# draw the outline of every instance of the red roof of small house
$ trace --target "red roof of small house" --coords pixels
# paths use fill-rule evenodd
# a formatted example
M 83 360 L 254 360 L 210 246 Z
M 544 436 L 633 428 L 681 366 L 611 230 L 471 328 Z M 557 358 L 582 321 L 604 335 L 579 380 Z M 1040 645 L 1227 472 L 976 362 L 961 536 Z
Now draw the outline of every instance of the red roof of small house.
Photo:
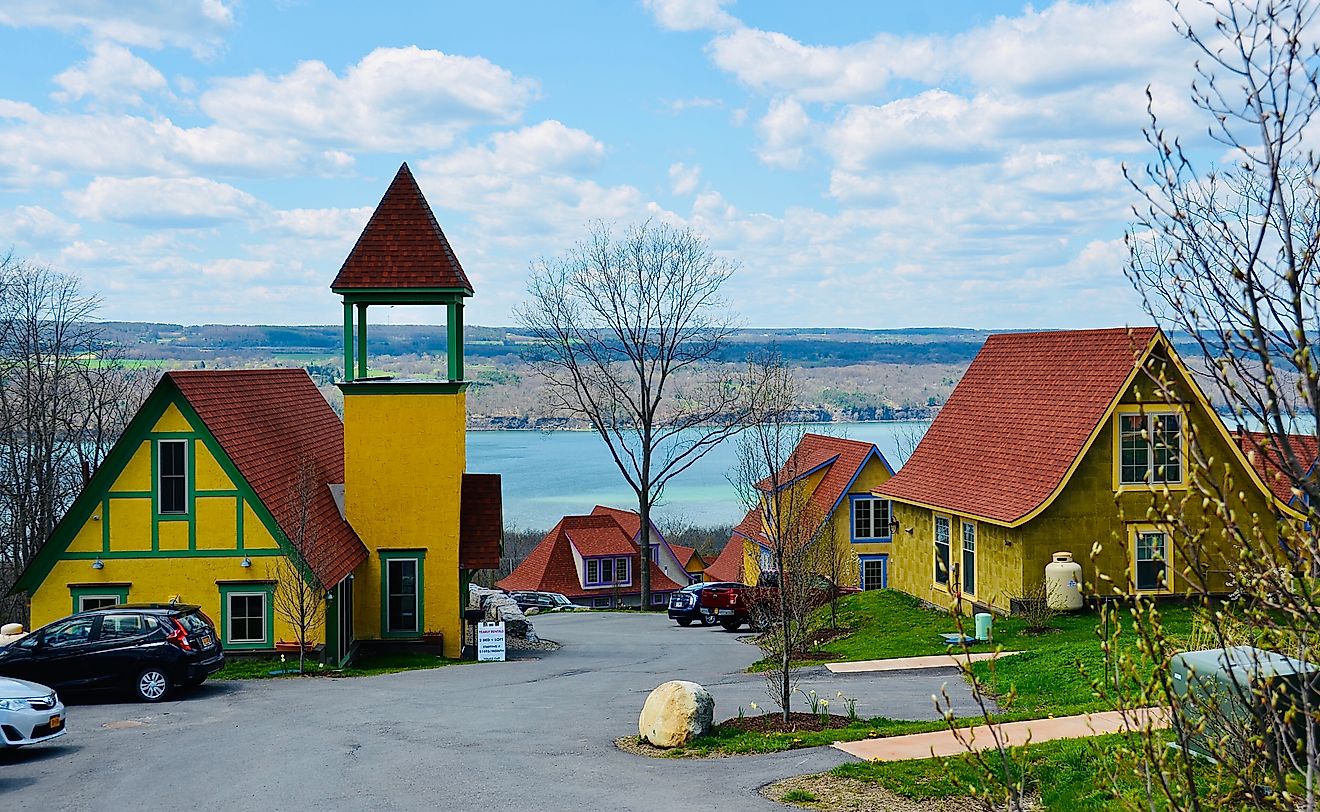
M 680 565 L 686 569 L 690 564 L 694 556 L 699 557 L 695 548 L 677 544 L 670 543 L 669 546 L 672 549 L 679 561 Z
M 569 516 L 561 520 L 560 527 L 581 556 L 588 557 L 632 554 L 637 550 L 632 538 L 612 516 Z
M 1121 394 L 1130 376 L 1159 332 L 1154 327 L 991 335 L 902 470 L 875 491 L 879 495 L 1008 523 L 1014 523 L 1046 504 Z
M 296 492 L 300 466 L 305 461 L 314 466 L 315 488 L 311 494 L 310 518 L 319 529 L 318 539 L 304 559 L 323 587 L 335 586 L 367 558 L 368 551 L 338 509 L 328 485 L 344 482 L 343 425 L 304 369 L 223 370 L 169 371 L 164 377 L 174 384 L 192 407 L 287 537 L 292 537 L 301 510 Z
M 332 290 L 373 289 L 448 289 L 472 292 L 471 284 L 406 163 L 403 163 L 332 284 Z
M 638 548 L 628 537 L 625 530 L 609 515 L 564 516 L 510 575 L 498 582 L 499 587 L 506 590 L 530 590 L 556 592 L 572 597 L 585 597 L 614 594 L 613 587 L 583 588 L 573 553 L 575 546 L 581 556 L 610 555 L 627 555 L 636 574 L 639 559 Z M 650 562 L 651 591 L 662 593 L 682 588 L 668 578 L 654 562 Z M 619 590 L 621 594 L 637 594 L 641 582 L 635 575 L 632 584 Z M 626 550 L 618 545 L 619 540 L 628 546 Z
M 636 541 L 640 536 L 641 517 L 637 512 L 600 505 L 595 505 L 590 515 L 597 516 L 605 515 L 612 517 L 629 536 Z
M 821 477 L 810 494 L 810 503 L 822 523 L 829 519 L 873 453 L 888 470 L 888 464 L 874 444 L 859 441 L 807 433 L 801 439 L 776 477 L 767 477 L 758 483 L 757 490 L 768 491 L 777 484 L 781 489 L 812 474 L 821 473 Z M 734 535 L 763 544 L 771 543 L 764 531 L 760 507 L 752 507 L 734 530 Z
M 736 582 L 741 582 L 743 575 L 743 539 L 735 534 L 725 545 L 716 559 L 705 569 L 704 574 L 707 580 Z
M 1270 434 L 1253 432 L 1238 432 L 1235 436 L 1243 453 L 1274 496 L 1286 505 L 1294 499 L 1294 480 L 1278 463 L 1275 454 L 1283 453 L 1283 449 L 1273 442 Z M 1288 444 L 1293 454 L 1297 457 L 1303 473 L 1309 472 L 1316 464 L 1320 455 L 1320 444 L 1313 435 L 1287 435 Z
M 502 551 L 502 500 L 501 477 L 497 474 L 464 473 L 462 479 L 460 513 L 460 542 L 459 555 L 460 567 L 464 569 L 495 569 L 500 567 Z

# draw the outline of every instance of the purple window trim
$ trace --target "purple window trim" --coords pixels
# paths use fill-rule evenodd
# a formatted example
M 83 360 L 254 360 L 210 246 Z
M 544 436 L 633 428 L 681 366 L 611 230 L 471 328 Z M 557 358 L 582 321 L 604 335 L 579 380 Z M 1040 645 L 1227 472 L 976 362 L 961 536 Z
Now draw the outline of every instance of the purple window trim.
M 583 584 L 588 587 L 595 586 L 630 586 L 632 582 L 632 572 L 631 559 L 623 556 L 592 556 L 583 558 Z M 613 580 L 604 580 L 599 577 L 601 566 L 597 564 L 597 580 L 590 580 L 588 561 L 613 561 L 612 569 L 615 576 Z M 621 567 L 627 578 L 621 580 L 618 576 Z

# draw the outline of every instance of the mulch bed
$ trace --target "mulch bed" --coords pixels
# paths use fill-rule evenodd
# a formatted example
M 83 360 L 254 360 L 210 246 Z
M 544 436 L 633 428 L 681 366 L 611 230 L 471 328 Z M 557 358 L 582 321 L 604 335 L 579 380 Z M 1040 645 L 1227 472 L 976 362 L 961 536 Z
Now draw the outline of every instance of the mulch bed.
M 788 733 L 804 731 L 820 731 L 848 726 L 851 720 L 846 716 L 833 714 L 823 715 L 801 712 L 795 712 L 789 714 L 789 721 L 785 723 L 780 713 L 773 713 L 729 719 L 717 725 L 718 728 L 767 733 L 772 732 L 783 732 Z

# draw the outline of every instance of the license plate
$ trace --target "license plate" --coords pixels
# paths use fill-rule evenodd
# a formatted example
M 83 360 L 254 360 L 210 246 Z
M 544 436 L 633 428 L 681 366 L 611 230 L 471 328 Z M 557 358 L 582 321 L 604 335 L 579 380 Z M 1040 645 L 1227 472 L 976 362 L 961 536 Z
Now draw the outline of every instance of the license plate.
M 57 715 L 50 717 L 49 722 L 49 726 L 51 730 L 58 730 L 62 725 L 62 718 Z
M 731 616 L 734 614 L 734 610 L 730 609 L 717 609 L 717 614 L 721 616 Z
M 209 648 L 212 644 L 212 636 L 203 636 L 201 639 L 201 646 Z

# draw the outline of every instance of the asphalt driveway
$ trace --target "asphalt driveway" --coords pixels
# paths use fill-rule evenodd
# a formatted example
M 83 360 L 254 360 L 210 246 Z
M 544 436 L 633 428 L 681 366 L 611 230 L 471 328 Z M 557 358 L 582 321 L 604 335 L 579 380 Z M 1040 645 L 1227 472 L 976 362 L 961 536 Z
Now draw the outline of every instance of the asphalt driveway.
M 754 791 L 779 778 L 831 768 L 850 757 L 828 748 L 729 759 L 674 760 L 637 757 L 616 750 L 613 739 L 637 733 L 637 717 L 647 693 L 662 681 L 678 678 L 700 682 L 716 697 L 716 720 L 736 716 L 739 706 L 768 706 L 763 678 L 741 672 L 758 657 L 757 649 L 716 628 L 681 628 L 657 615 L 581 613 L 536 618 L 537 631 L 564 648 L 517 662 L 464 665 L 378 677 L 209 683 L 179 700 L 152 706 L 123 702 L 71 705 L 68 715 L 69 734 L 55 743 L 0 754 L 0 806 L 7 808 L 86 809 L 167 808 L 502 809 L 775 809 Z M 808 668 L 800 686 L 831 698 L 839 691 L 858 698 L 859 715 L 917 719 L 938 718 L 930 698 L 945 687 L 962 713 L 974 712 L 968 690 L 955 669 L 846 675 Z

